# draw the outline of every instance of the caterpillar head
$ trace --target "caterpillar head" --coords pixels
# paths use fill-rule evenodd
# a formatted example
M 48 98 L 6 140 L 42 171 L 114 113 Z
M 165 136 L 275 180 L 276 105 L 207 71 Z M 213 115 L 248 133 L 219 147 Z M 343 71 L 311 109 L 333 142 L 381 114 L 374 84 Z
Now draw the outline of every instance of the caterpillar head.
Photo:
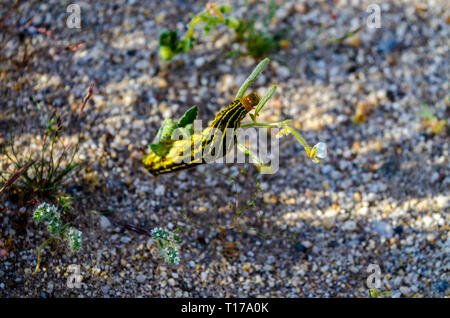
M 252 92 L 246 96 L 240 99 L 240 100 L 244 107 L 247 111 L 251 111 L 259 102 L 260 98 L 259 97 L 256 93 Z

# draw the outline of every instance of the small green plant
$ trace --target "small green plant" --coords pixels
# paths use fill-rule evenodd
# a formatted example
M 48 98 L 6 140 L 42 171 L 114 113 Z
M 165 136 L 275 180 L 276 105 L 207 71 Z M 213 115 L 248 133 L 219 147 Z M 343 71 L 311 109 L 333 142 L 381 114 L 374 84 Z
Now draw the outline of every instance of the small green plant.
M 253 17 L 239 20 L 239 24 L 237 28 L 235 28 L 235 42 L 244 43 L 246 49 L 245 51 L 239 50 L 234 50 L 228 53 L 227 56 L 232 56 L 236 55 L 241 56 L 249 55 L 255 59 L 259 60 L 268 55 L 275 52 L 281 48 L 286 47 L 290 44 L 284 38 L 287 32 L 286 27 L 274 33 L 269 31 L 269 25 L 273 18 L 278 8 L 276 5 L 274 0 L 268 0 L 268 11 L 267 15 L 263 17 L 262 28 L 258 29 L 254 26 L 259 22 Z
M 268 30 L 268 24 L 272 19 L 277 9 L 274 0 L 269 0 L 269 13 L 264 19 L 264 29 L 255 29 L 256 22 L 254 18 L 247 20 L 229 16 L 225 16 L 232 11 L 232 7 L 228 5 L 217 5 L 209 1 L 206 6 L 205 10 L 197 14 L 189 21 L 187 33 L 180 39 L 176 31 L 170 31 L 166 29 L 160 34 L 159 43 L 159 55 L 162 60 L 169 61 L 177 54 L 187 53 L 195 41 L 194 32 L 196 26 L 200 23 L 206 24 L 203 29 L 204 33 L 208 35 L 212 28 L 223 25 L 230 29 L 234 30 L 235 36 L 234 41 L 238 43 L 244 43 L 246 47 L 246 52 L 238 51 L 235 50 L 228 53 L 228 56 L 239 55 L 249 55 L 256 59 L 259 59 L 268 54 L 273 52 L 280 47 L 281 39 L 286 32 L 286 28 L 272 35 Z
M 391 293 L 390 291 L 382 291 L 378 289 L 374 288 L 373 289 L 369 289 L 368 294 L 368 298 L 373 298 L 388 297 L 392 294 Z
M 4 151 L 4 154 L 10 161 L 20 174 L 14 173 L 12 177 L 17 176 L 16 188 L 24 191 L 28 194 L 35 194 L 40 197 L 44 197 L 52 194 L 59 189 L 71 171 L 79 165 L 73 161 L 78 150 L 78 144 L 73 148 L 66 146 L 59 137 L 63 128 L 61 117 L 54 113 L 46 120 L 40 152 L 37 159 L 35 155 L 30 155 L 24 158 L 19 158 L 15 147 L 12 132 L 10 136 L 10 152 Z M 63 146 L 60 154 L 58 156 L 56 148 L 58 144 Z M 7 180 L 2 175 L 3 181 Z M 8 181 L 7 184 L 13 184 Z
M 179 245 L 182 241 L 178 234 L 158 227 L 156 227 L 151 231 L 151 235 L 156 248 L 158 249 L 160 258 L 164 259 L 168 264 L 175 265 L 179 264 Z
M 12 171 L 0 171 L 0 179 L 4 184 L 0 190 L 1 193 L 12 186 L 12 194 L 17 194 L 21 193 L 25 197 L 54 198 L 58 196 L 73 171 L 79 164 L 75 160 L 80 140 L 80 134 L 78 134 L 78 139 L 75 145 L 66 145 L 61 137 L 64 129 L 63 121 L 60 115 L 53 112 L 50 116 L 46 117 L 43 108 L 39 102 L 34 99 L 34 103 L 40 112 L 43 126 L 38 153 L 31 151 L 32 147 L 27 151 L 18 153 L 14 144 L 14 140 L 12 130 L 10 134 L 9 149 L 3 149 L 3 154 L 9 161 Z M 80 113 L 77 119 L 79 124 L 80 117 L 87 102 L 92 95 L 93 85 L 92 83 L 81 105 Z M 28 156 L 23 154 L 28 152 Z
M 281 128 L 278 137 L 292 133 L 304 148 L 307 156 L 315 163 L 320 163 L 319 159 L 324 159 L 327 155 L 327 149 L 324 143 L 320 142 L 313 147 L 308 146 L 306 142 L 293 128 L 289 126 L 290 120 L 286 120 L 279 122 L 272 123 L 256 122 L 261 110 L 276 91 L 276 86 L 272 86 L 263 97 L 259 101 L 255 108 L 254 113 L 250 114 L 252 123 L 242 124 L 241 127 L 249 127 L 253 126 L 260 127 L 270 127 Z M 158 131 L 154 141 L 149 147 L 158 157 L 159 150 L 164 149 L 163 153 L 167 153 L 173 143 L 177 139 L 172 139 L 173 135 L 172 132 L 176 129 L 186 129 L 190 132 L 191 126 L 197 115 L 197 107 L 193 107 L 184 114 L 178 122 L 170 119 L 165 119 L 161 127 Z M 235 101 L 243 97 L 246 91 L 252 83 L 258 76 L 269 62 L 268 57 L 258 64 L 250 75 L 244 82 L 235 96 Z M 252 207 L 256 206 L 255 202 L 257 194 L 263 190 L 255 177 L 256 189 L 252 195 L 252 199 L 241 208 L 239 208 L 237 197 L 236 200 L 236 207 L 232 227 L 236 225 L 237 218 L 245 211 Z M 237 143 L 238 149 L 253 158 L 257 169 L 261 171 L 265 167 L 260 159 L 244 145 Z M 168 261 L 168 252 L 173 253 L 173 250 L 169 250 L 165 249 L 166 245 L 174 247 L 172 243 L 165 243 L 158 245 L 163 249 L 161 256 Z M 127 228 L 142 234 L 149 236 L 147 230 L 138 229 L 134 226 L 128 224 Z M 158 236 L 170 242 L 168 234 Z M 176 232 L 185 230 L 184 227 L 177 225 Z M 293 244 L 293 235 L 285 238 Z M 257 232 L 264 239 L 267 235 Z M 186 215 L 182 219 L 189 221 Z M 183 215 L 183 211 L 179 212 Z
M 426 129 L 430 131 L 434 134 L 436 135 L 442 132 L 445 128 L 447 124 L 445 120 L 440 120 L 436 117 L 434 113 L 426 104 L 422 103 L 421 106 L 421 111 L 420 116 L 422 121 L 422 125 L 424 129 Z
M 197 14 L 192 18 L 188 25 L 188 30 L 180 40 L 176 31 L 164 30 L 161 34 L 159 40 L 159 55 L 161 59 L 168 61 L 172 59 L 174 55 L 188 52 L 195 40 L 194 35 L 195 26 L 201 22 L 205 24 L 203 31 L 207 34 L 210 32 L 211 28 L 215 27 L 220 24 L 222 24 L 230 28 L 235 29 L 239 27 L 239 20 L 231 17 L 225 17 L 222 15 L 229 13 L 233 7 L 226 5 L 217 6 L 209 1 L 204 11 Z
M 243 206 L 244 207 L 239 208 L 239 193 L 236 182 L 236 177 L 230 176 L 228 178 L 232 183 L 234 185 L 235 191 L 235 205 L 233 223 L 231 227 L 232 228 L 236 226 L 237 222 L 237 218 L 241 216 L 243 212 L 244 212 L 251 208 L 252 207 L 256 208 L 256 201 L 258 193 L 264 190 L 260 185 L 259 181 L 258 180 L 258 175 L 255 175 L 254 180 L 255 186 L 255 190 L 252 192 L 251 199 L 246 202 Z M 241 168 L 239 171 L 240 174 L 245 175 L 245 171 Z M 232 208 L 232 204 L 229 204 L 229 207 Z
M 35 210 L 33 214 L 33 219 L 39 222 L 45 223 L 50 234 L 50 237 L 40 245 L 37 252 L 38 256 L 35 273 L 38 271 L 40 264 L 41 257 L 40 256 L 42 248 L 53 240 L 61 240 L 66 241 L 71 251 L 78 251 L 81 247 L 81 242 L 82 232 L 73 227 L 71 227 L 69 223 L 64 223 L 65 216 L 68 210 L 72 207 L 67 199 L 68 198 L 60 197 L 58 202 L 62 203 L 61 211 L 54 205 L 44 202 L 39 205 Z

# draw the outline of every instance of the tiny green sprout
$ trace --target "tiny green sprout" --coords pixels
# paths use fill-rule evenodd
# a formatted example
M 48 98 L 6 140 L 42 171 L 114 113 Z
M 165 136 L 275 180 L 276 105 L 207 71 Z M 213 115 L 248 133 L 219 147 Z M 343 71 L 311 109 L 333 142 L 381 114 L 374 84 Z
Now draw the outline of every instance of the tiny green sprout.
M 368 290 L 368 298 L 378 298 L 382 296 L 387 297 L 389 297 L 391 293 L 388 291 L 382 291 L 378 289 L 374 288 Z
M 447 124 L 445 120 L 440 120 L 436 117 L 434 113 L 426 104 L 422 103 L 421 106 L 421 111 L 420 116 L 422 120 L 422 125 L 426 128 L 430 130 L 433 134 L 438 134 L 442 132 L 445 128 Z

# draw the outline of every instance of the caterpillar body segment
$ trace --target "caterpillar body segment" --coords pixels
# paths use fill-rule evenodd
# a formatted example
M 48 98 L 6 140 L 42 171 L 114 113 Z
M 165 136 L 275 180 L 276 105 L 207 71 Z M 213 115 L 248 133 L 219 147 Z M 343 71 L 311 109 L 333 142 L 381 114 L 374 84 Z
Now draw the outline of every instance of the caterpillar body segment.
M 203 130 L 201 134 L 193 134 L 188 139 L 168 141 L 169 151 L 165 156 L 159 156 L 152 152 L 144 156 L 143 161 L 144 166 L 149 172 L 155 176 L 185 169 L 209 162 L 213 158 L 219 158 L 226 155 L 234 146 L 241 123 L 249 111 L 250 111 L 259 103 L 259 98 L 256 93 L 252 93 L 244 97 L 234 101 L 224 109 L 219 112 L 208 127 Z M 233 136 L 226 136 L 232 132 Z

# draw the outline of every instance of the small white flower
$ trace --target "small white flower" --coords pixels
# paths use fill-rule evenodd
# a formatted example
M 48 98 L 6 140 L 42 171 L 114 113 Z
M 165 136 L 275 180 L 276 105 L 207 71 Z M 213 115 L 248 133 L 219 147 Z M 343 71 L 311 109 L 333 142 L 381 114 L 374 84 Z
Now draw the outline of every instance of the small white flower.
M 327 157 L 327 147 L 325 143 L 321 142 L 320 142 L 314 146 L 314 147 L 316 151 L 316 156 L 321 159 L 323 159 Z

